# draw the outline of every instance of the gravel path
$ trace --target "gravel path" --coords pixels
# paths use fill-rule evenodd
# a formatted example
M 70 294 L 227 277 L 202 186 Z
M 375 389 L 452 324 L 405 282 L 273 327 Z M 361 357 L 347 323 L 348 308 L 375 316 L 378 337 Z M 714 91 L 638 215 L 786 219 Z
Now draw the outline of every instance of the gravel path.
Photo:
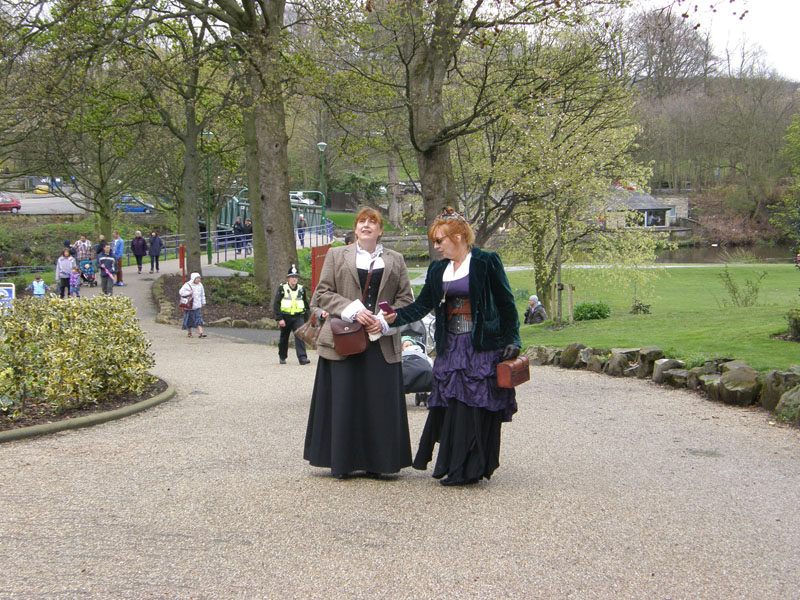
M 0 599 L 30 599 L 447 598 L 799 598 L 796 574 L 800 557 L 800 435 L 796 429 L 771 424 L 767 413 L 715 404 L 689 392 L 670 390 L 648 383 L 549 368 L 533 368 L 532 381 L 518 389 L 520 412 L 504 429 L 501 465 L 491 482 L 468 488 L 442 488 L 428 474 L 407 469 L 395 481 L 334 480 L 302 461 L 302 447 L 316 361 L 308 366 L 278 365 L 277 348 L 228 335 L 188 339 L 175 327 L 155 325 L 147 291 L 151 278 L 126 272 L 124 292 L 135 299 L 158 361 L 153 372 L 175 384 L 175 399 L 136 416 L 92 428 L 1 445 L 3 469 L 0 498 Z M 426 411 L 408 402 L 412 443 L 421 433 Z

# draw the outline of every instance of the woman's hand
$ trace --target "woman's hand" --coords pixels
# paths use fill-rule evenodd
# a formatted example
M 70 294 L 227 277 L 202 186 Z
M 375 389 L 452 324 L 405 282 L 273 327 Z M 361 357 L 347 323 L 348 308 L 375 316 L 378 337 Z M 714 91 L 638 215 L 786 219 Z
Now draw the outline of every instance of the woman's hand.
M 329 314 L 328 312 L 323 310 L 320 315 L 321 319 L 328 319 L 326 318 L 330 315 Z
M 395 321 L 397 317 L 397 313 L 392 313 L 388 314 L 384 314 L 384 318 L 386 322 L 390 325 Z
M 510 344 L 505 347 L 501 359 L 503 361 L 510 360 L 515 358 L 519 355 L 521 348 L 513 344 Z
M 374 334 L 381 333 L 382 329 L 380 321 L 368 310 L 363 310 L 356 315 L 355 320 L 362 324 L 367 332 L 367 333 Z

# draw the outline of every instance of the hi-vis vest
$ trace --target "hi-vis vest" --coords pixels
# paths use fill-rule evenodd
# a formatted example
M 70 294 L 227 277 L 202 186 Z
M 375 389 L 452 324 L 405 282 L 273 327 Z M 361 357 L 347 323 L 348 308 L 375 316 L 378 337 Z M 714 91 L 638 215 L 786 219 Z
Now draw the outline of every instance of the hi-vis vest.
M 297 289 L 293 291 L 287 283 L 283 283 L 283 296 L 281 300 L 280 307 L 281 312 L 290 315 L 305 313 L 305 304 L 301 295 L 302 289 L 302 285 L 298 284 Z

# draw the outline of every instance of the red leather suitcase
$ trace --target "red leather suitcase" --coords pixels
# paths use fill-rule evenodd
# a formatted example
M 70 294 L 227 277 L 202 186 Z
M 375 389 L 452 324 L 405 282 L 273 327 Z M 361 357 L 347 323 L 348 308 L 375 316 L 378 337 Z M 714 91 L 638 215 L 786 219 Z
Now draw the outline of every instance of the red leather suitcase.
M 501 362 L 497 364 L 497 377 L 498 387 L 505 388 L 512 388 L 530 379 L 529 362 L 527 357 L 521 355 L 514 359 Z

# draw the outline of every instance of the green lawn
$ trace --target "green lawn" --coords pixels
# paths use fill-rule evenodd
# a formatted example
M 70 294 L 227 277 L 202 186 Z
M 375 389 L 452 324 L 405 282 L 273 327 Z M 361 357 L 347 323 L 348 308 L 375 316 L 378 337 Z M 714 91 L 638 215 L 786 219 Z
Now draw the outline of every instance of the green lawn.
M 333 221 L 335 227 L 338 228 L 348 230 L 353 230 L 355 223 L 355 218 L 357 213 L 347 213 L 327 211 L 327 217 Z M 387 220 L 384 220 L 384 231 L 389 232 L 394 232 L 395 230 Z
M 644 303 L 651 303 L 651 315 L 631 315 L 632 294 L 607 283 L 603 276 L 603 269 L 564 269 L 563 281 L 576 286 L 574 304 L 588 300 L 602 300 L 612 307 L 612 316 L 607 320 L 577 322 L 574 326 L 555 330 L 550 323 L 521 327 L 523 346 L 540 345 L 562 347 L 572 342 L 580 342 L 591 347 L 636 347 L 656 344 L 670 356 L 683 359 L 695 365 L 706 358 L 723 356 L 745 360 L 756 369 L 764 370 L 800 364 L 800 344 L 770 339 L 770 335 L 788 331 L 786 315 L 790 308 L 800 306 L 800 272 L 790 265 L 745 265 L 729 267 L 732 277 L 741 285 L 762 271 L 769 273 L 762 282 L 761 293 L 757 306 L 742 308 L 721 305 L 730 298 L 718 274 L 724 270 L 722 265 L 707 267 L 685 267 L 660 270 L 655 286 L 655 296 L 643 298 Z M 525 309 L 528 292 L 534 293 L 533 271 L 509 272 L 509 278 L 517 299 L 517 305 L 521 315 Z M 564 293 L 564 319 L 567 314 L 566 297 Z

